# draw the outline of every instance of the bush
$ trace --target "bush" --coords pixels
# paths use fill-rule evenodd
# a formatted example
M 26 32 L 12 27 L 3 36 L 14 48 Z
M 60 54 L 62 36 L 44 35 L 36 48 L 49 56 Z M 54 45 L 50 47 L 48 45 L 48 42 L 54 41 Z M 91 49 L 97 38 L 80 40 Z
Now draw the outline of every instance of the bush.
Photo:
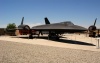
M 6 34 L 9 35 L 15 35 L 16 27 L 15 23 L 9 23 L 6 28 Z

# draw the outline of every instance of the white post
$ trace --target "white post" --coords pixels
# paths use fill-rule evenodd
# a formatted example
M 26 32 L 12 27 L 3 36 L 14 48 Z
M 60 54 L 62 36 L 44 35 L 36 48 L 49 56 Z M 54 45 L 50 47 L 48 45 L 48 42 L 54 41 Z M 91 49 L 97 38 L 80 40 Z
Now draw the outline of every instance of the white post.
M 97 39 L 97 43 L 98 41 L 97 45 L 97 49 L 99 49 L 99 39 Z
M 97 49 L 99 49 L 99 42 L 100 38 L 97 38 Z

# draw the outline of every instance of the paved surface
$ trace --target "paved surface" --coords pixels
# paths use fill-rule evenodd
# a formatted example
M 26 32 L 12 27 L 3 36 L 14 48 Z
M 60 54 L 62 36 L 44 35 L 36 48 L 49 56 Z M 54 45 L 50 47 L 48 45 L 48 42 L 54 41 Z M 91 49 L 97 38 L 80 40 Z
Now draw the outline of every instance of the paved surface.
M 0 63 L 100 63 L 100 52 L 96 51 L 83 50 L 77 49 L 64 48 L 58 47 L 47 46 L 39 45 L 31 44 L 19 43 L 7 41 L 4 41 L 0 40 Z
M 37 38 L 33 39 L 23 38 L 25 39 L 21 38 L 16 38 L 16 36 L 11 37 L 13 36 L 9 37 L 11 36 L 1 36 L 0 39 L 1 40 L 14 42 L 23 43 L 32 44 L 43 45 L 47 46 L 60 47 L 64 48 L 77 49 L 85 50 L 94 51 L 100 51 L 100 49 L 97 49 L 97 39 L 88 37 L 85 36 L 87 35 L 81 34 L 82 35 L 74 34 L 65 34 L 63 37 L 65 38 L 62 38 L 58 41 L 53 41 L 43 38 Z

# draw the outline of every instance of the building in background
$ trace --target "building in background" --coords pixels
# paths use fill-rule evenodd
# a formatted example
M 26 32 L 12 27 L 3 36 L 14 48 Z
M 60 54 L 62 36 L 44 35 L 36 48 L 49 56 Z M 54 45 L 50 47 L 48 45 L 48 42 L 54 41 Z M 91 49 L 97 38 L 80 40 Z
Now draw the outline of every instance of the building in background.
M 5 28 L 0 28 L 0 35 L 5 35 Z

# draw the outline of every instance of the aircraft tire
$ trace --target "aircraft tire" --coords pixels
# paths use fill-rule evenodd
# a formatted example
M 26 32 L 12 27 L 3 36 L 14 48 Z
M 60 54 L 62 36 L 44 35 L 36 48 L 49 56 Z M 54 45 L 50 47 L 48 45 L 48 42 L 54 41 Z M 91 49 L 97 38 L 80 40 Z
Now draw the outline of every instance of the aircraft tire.
M 33 36 L 31 35 L 29 35 L 29 39 L 33 39 Z
M 59 37 L 56 37 L 56 40 L 59 40 Z

